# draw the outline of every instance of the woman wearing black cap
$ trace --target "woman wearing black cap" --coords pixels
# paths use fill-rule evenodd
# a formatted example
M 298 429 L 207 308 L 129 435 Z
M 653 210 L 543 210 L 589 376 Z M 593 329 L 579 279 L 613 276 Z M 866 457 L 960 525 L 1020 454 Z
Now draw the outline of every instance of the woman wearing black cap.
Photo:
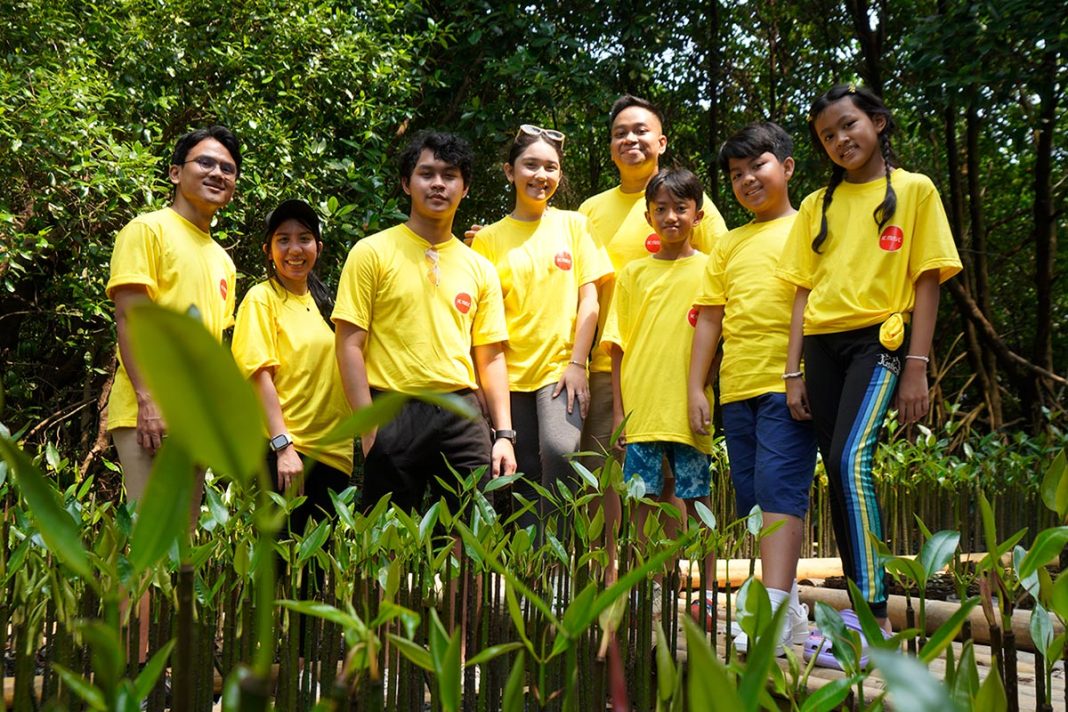
M 264 406 L 269 444 L 268 465 L 279 492 L 307 495 L 307 500 L 290 514 L 290 530 L 303 535 L 307 521 L 320 509 L 329 514 L 333 509 L 328 491 L 342 492 L 348 485 L 353 463 L 353 442 L 323 443 L 324 435 L 351 413 L 343 394 L 334 348 L 334 336 L 329 318 L 334 302 L 313 270 L 323 247 L 318 216 L 308 204 L 299 200 L 285 200 L 268 216 L 263 247 L 267 260 L 268 279 L 250 288 L 238 310 L 231 350 L 241 371 L 253 382 Z

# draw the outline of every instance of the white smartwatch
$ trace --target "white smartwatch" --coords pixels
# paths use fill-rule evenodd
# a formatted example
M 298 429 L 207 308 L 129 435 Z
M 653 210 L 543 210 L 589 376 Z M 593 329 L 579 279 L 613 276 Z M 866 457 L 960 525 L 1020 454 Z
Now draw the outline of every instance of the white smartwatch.
M 291 437 L 288 433 L 282 433 L 269 439 L 269 446 L 272 451 L 276 453 L 285 448 L 293 444 L 293 441 Z

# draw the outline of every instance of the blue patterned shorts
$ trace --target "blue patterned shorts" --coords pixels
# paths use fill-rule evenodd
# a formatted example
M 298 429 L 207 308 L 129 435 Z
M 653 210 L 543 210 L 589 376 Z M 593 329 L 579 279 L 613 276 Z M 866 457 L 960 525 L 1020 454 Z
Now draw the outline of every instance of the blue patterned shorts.
M 709 496 L 711 484 L 710 467 L 710 456 L 687 444 L 674 442 L 641 442 L 627 445 L 623 471 L 626 482 L 637 475 L 644 482 L 647 494 L 658 496 L 663 492 L 664 475 L 662 463 L 665 456 L 675 479 L 675 495 L 683 499 L 691 499 Z

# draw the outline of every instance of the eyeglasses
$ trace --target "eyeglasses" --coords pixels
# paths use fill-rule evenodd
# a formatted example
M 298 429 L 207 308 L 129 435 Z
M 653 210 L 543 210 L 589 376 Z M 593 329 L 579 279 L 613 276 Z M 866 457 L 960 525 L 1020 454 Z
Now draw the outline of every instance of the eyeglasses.
M 440 268 L 439 264 L 440 254 L 433 248 L 428 248 L 423 252 L 429 265 L 427 272 L 427 278 L 436 288 L 440 283 Z
M 205 155 L 202 155 L 182 162 L 177 165 L 184 165 L 192 162 L 197 164 L 205 173 L 209 173 L 218 167 L 223 175 L 231 178 L 236 176 L 237 172 L 237 168 L 235 164 L 225 161 L 220 161 L 213 157 Z
M 554 129 L 547 129 L 530 124 L 521 124 L 515 138 L 519 138 L 520 134 L 526 134 L 532 136 L 542 136 L 558 143 L 562 146 L 566 138 L 564 133 Z

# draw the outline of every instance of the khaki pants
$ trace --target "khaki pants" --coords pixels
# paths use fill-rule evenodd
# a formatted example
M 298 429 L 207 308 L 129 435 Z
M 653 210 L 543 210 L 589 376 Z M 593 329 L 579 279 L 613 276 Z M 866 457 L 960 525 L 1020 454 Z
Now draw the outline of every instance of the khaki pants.
M 135 428 L 125 427 L 112 430 L 111 434 L 123 472 L 123 480 L 127 501 L 140 501 L 145 493 L 155 458 L 153 454 L 139 445 L 137 441 L 137 433 Z M 190 505 L 190 530 L 194 529 L 199 515 L 204 483 L 204 468 L 197 467 L 192 474 L 195 478 L 195 482 Z

